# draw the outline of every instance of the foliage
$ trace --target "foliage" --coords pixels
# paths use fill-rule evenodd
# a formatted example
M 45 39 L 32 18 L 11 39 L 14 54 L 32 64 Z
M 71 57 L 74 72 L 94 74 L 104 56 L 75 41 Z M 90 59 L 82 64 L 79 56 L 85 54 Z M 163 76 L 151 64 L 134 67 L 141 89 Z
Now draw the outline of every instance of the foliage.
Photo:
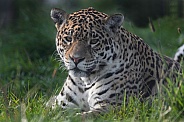
M 169 5 L 168 2 L 167 2 L 163 0 L 149 0 L 149 2 L 146 1 L 148 0 L 123 0 L 123 3 L 122 0 L 119 0 L 117 1 L 119 9 L 124 13 L 125 13 L 126 17 L 127 17 L 134 22 L 134 24 L 140 27 L 144 27 L 148 25 L 149 21 L 149 18 L 154 19 L 154 20 L 160 17 L 162 17 L 168 14 L 168 10 L 167 9 Z

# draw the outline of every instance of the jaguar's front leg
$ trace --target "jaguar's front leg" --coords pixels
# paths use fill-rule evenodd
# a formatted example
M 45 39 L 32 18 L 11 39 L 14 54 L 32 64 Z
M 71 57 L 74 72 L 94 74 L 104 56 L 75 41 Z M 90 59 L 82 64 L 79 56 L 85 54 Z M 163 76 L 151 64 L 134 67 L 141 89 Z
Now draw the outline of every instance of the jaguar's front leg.
M 93 92 L 93 94 L 90 94 L 92 95 L 88 98 L 88 102 L 90 109 L 91 110 L 87 111 L 77 114 L 80 115 L 85 118 L 99 116 L 99 115 L 103 115 L 107 113 L 111 110 L 115 108 L 116 107 L 118 107 L 116 106 L 121 104 L 118 104 L 119 101 L 118 101 L 114 99 L 113 98 L 111 102 L 109 99 L 108 99 L 106 94 L 100 95 L 102 94 L 98 95 L 97 96 L 98 92 L 97 93 Z M 93 89 L 92 91 L 94 91 Z M 117 104 L 116 103 L 117 101 Z
M 68 76 L 60 92 L 55 98 L 55 103 L 53 103 L 57 105 L 55 106 L 61 106 L 63 108 L 80 108 L 80 96 L 82 95 L 78 94 L 78 90 L 77 92 L 78 88 L 77 83 L 74 83 L 76 82 L 72 79 L 70 78 L 72 77 Z

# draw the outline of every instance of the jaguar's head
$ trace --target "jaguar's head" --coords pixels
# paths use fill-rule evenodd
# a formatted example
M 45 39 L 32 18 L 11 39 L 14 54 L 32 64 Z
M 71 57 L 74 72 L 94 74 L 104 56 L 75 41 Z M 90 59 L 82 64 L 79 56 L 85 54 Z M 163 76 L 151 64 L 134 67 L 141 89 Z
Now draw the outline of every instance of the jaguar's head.
M 118 47 L 117 34 L 120 30 L 120 27 L 123 21 L 123 14 L 116 14 L 109 16 L 103 13 L 97 11 L 92 8 L 84 9 L 80 10 L 80 11 L 69 14 L 62 10 L 55 8 L 51 10 L 51 17 L 55 24 L 57 30 L 56 41 L 56 45 L 58 53 L 61 59 L 64 63 L 70 75 L 77 77 L 87 77 L 91 74 L 95 73 L 101 70 L 116 58 L 117 54 L 118 55 L 116 50 Z

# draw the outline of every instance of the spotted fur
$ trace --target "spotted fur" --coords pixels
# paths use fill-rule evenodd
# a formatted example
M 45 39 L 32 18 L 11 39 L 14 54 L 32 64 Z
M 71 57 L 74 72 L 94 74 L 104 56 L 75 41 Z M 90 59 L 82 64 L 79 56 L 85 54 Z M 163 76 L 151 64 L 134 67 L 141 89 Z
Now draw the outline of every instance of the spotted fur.
M 124 18 L 122 14 L 115 14 L 110 16 L 106 14 L 99 12 L 92 8 L 80 10 L 71 14 L 67 14 L 65 11 L 58 9 L 51 9 L 51 17 L 55 23 L 56 29 L 57 29 L 56 42 L 57 51 L 66 68 L 68 71 L 68 76 L 60 92 L 55 100 L 57 104 L 63 108 L 79 108 L 83 111 L 82 115 L 105 113 L 114 105 L 117 106 L 121 105 L 124 98 L 129 98 L 129 96 L 135 96 L 141 99 L 154 95 L 158 92 L 158 85 L 160 85 L 167 76 L 174 80 L 180 67 L 179 64 L 169 57 L 163 56 L 155 52 L 139 37 L 129 32 L 121 26 Z

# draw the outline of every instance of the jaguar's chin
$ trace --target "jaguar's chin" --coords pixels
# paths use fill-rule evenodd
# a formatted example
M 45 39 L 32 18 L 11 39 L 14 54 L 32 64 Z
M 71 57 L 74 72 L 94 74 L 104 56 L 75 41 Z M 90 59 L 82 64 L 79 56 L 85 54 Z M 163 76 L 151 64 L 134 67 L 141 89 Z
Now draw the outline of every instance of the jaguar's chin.
M 77 68 L 69 70 L 69 75 L 75 77 L 89 77 L 91 73 L 90 71 L 86 72 L 88 71 L 83 71 Z

